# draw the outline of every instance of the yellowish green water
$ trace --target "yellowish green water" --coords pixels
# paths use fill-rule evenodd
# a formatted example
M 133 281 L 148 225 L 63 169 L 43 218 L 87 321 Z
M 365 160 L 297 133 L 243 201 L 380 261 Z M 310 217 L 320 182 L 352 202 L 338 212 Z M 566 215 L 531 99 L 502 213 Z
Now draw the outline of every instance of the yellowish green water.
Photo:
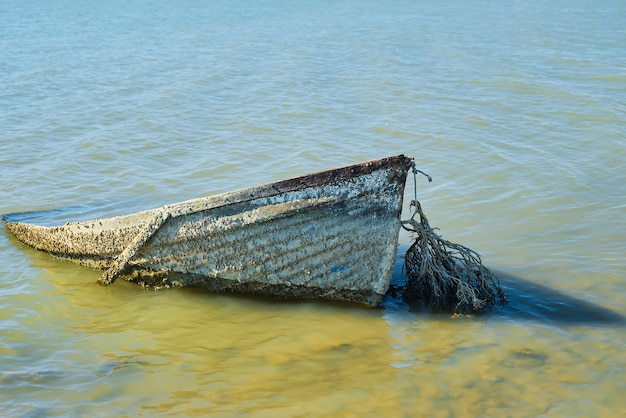
M 221 2 L 168 1 L 43 2 L 10 0 L 0 3 L 0 213 L 41 210 L 30 218 L 44 224 L 124 213 L 398 153 L 413 155 L 419 167 L 434 177 L 433 184 L 420 179 L 417 193 L 430 220 L 447 239 L 471 246 L 500 277 L 510 296 L 509 306 L 482 317 L 458 318 L 412 311 L 392 296 L 376 309 L 321 302 L 288 302 L 215 295 L 181 289 L 153 292 L 122 281 L 106 289 L 96 284 L 99 272 L 57 260 L 20 244 L 0 226 L 0 410 L 4 416 L 426 416 L 430 417 L 499 416 L 622 416 L 626 411 L 626 261 L 626 167 L 626 56 L 625 3 L 619 0 L 510 2 L 471 1 Z M 411 237 L 400 234 L 401 254 Z M 394 279 L 401 280 L 400 257 Z

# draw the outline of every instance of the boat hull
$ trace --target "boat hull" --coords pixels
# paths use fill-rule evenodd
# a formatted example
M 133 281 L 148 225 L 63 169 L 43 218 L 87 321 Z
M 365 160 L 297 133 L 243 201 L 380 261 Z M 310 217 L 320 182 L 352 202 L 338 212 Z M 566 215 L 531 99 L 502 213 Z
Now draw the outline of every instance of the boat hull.
M 395 156 L 215 196 L 193 200 L 131 215 L 84 222 L 74 222 L 56 227 L 45 227 L 5 220 L 6 227 L 24 242 L 54 255 L 93 267 L 110 269 L 125 250 L 126 261 L 120 271 L 125 279 L 151 286 L 173 286 L 197 288 L 222 293 L 239 293 L 280 298 L 319 298 L 357 302 L 369 305 L 379 305 L 389 286 L 396 255 L 405 180 L 413 160 L 403 156 Z

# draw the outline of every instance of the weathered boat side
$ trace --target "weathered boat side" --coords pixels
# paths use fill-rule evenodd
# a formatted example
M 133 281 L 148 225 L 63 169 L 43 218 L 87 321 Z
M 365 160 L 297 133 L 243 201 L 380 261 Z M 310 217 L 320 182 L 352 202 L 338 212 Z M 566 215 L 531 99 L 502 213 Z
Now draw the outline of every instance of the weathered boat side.
M 285 298 L 310 297 L 355 301 L 376 306 L 387 290 L 395 261 L 405 180 L 412 163 L 410 158 L 400 155 L 249 188 L 230 193 L 192 200 L 130 215 L 83 222 L 73 222 L 57 227 L 44 227 L 5 220 L 6 227 L 21 241 L 57 256 L 97 268 L 110 268 L 124 251 L 128 258 L 122 268 L 126 279 L 151 285 L 192 287 L 227 293 L 243 293 Z M 157 218 L 162 220 L 142 241 L 137 239 Z M 129 252 L 134 240 L 137 248 Z

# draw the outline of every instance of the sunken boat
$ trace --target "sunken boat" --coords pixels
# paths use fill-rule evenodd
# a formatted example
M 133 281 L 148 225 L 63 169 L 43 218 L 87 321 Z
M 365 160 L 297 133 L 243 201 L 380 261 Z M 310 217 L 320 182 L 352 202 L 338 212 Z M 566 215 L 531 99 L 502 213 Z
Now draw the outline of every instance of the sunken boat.
M 107 286 L 120 277 L 146 286 L 165 287 L 188 287 L 220 293 L 236 293 L 289 299 L 298 298 L 317 298 L 355 302 L 367 305 L 379 305 L 389 287 L 396 257 L 405 184 L 408 172 L 414 165 L 412 158 L 399 155 L 314 173 L 232 192 L 190 200 L 128 215 L 68 223 L 58 226 L 44 226 L 16 221 L 18 216 L 3 216 L 6 228 L 20 241 L 54 256 L 104 271 L 99 281 Z

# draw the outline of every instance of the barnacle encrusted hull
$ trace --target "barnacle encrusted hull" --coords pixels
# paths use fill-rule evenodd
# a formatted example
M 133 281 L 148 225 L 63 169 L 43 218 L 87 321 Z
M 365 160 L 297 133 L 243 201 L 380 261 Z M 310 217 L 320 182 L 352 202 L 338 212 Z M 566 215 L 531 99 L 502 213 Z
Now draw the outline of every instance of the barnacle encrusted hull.
M 192 287 L 223 293 L 242 293 L 282 298 L 322 298 L 378 305 L 388 289 L 396 256 L 404 189 L 407 173 L 412 166 L 412 159 L 399 155 L 224 194 L 197 199 L 129 215 L 82 222 L 72 222 L 56 227 L 45 227 L 15 221 L 18 216 L 8 215 L 3 219 L 7 228 L 21 241 L 59 257 L 92 267 L 107 269 L 100 281 L 111 284 L 118 276 L 147 285 Z

